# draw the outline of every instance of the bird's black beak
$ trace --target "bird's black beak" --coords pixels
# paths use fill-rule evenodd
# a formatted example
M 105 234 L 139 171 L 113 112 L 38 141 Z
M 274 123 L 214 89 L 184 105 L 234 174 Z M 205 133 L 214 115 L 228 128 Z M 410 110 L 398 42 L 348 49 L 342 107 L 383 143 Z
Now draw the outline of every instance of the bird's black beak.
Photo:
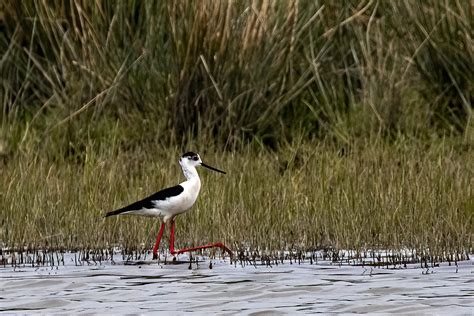
M 202 166 L 211 170 L 224 174 L 225 174 L 227 173 L 218 169 L 205 164 L 206 163 L 202 163 L 201 161 L 201 166 Z

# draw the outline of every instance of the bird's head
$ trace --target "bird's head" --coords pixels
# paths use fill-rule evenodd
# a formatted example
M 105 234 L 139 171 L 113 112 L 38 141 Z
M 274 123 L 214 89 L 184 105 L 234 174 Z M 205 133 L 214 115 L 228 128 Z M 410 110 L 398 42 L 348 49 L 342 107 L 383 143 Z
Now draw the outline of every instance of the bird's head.
M 180 157 L 179 162 L 182 167 L 186 169 L 189 167 L 195 167 L 202 166 L 211 170 L 225 174 L 227 173 L 216 168 L 210 166 L 202 162 L 202 161 L 199 155 L 193 152 L 187 152 Z

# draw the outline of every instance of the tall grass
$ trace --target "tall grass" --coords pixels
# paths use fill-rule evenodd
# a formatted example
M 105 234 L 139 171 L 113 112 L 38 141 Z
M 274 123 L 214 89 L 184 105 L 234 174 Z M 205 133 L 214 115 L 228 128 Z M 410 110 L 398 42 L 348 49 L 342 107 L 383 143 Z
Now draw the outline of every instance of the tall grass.
M 448 253 L 461 253 L 472 250 L 474 229 L 473 170 L 472 152 L 456 151 L 450 144 L 422 145 L 387 145 L 382 143 L 354 145 L 342 152 L 335 146 L 323 143 L 318 144 L 301 142 L 291 144 L 277 152 L 248 149 L 237 152 L 219 153 L 201 148 L 203 159 L 227 171 L 226 176 L 201 170 L 203 188 L 196 206 L 188 213 L 178 218 L 177 241 L 180 246 L 223 240 L 234 249 L 273 250 L 311 250 L 323 248 L 346 249 L 412 249 L 438 256 Z M 42 157 L 27 153 L 10 163 L 8 169 L 2 169 L 1 183 L 2 225 L 0 240 L 11 247 L 74 249 L 102 249 L 121 244 L 126 249 L 140 251 L 150 249 L 159 225 L 159 221 L 130 217 L 103 219 L 104 213 L 146 196 L 163 187 L 175 184 L 182 178 L 177 161 L 178 149 L 165 151 L 157 146 L 146 151 L 88 151 L 83 165 L 66 162 L 46 163 Z
M 176 156 L 194 147 L 205 157 L 230 172 L 228 178 L 204 173 L 204 191 L 193 212 L 179 219 L 178 239 L 182 244 L 223 238 L 235 248 L 286 249 L 312 249 L 320 247 L 360 249 L 374 247 L 411 248 L 438 253 L 472 249 L 473 216 L 472 179 L 472 146 L 474 137 L 472 114 L 473 81 L 472 10 L 469 1 L 349 1 L 337 3 L 330 1 L 125 1 L 104 2 L 76 1 L 6 1 L 0 8 L 1 123 L 0 128 L 0 242 L 11 247 L 103 248 L 116 243 L 133 250 L 149 247 L 155 227 L 154 221 L 133 218 L 102 221 L 101 214 L 180 180 Z
M 472 14 L 469 2 L 411 1 L 390 3 L 377 1 L 335 3 L 322 1 L 172 1 L 144 2 L 131 0 L 114 2 L 63 1 L 59 2 L 7 1 L 4 8 L 0 46 L 3 52 L 0 67 L 2 75 L 3 133 L 8 134 L 9 124 L 28 123 L 20 131 L 30 137 L 51 137 L 57 129 L 64 143 L 77 144 L 89 134 L 104 134 L 100 126 L 104 117 L 115 120 L 127 140 L 134 137 L 128 133 L 132 128 L 143 142 L 158 135 L 168 143 L 196 138 L 202 133 L 213 137 L 223 144 L 235 144 L 255 137 L 272 147 L 283 138 L 290 140 L 302 130 L 311 135 L 330 135 L 345 142 L 354 136 L 407 134 L 418 136 L 461 132 L 470 140 L 473 71 L 470 25 Z M 16 146 L 19 139 L 11 139 L 12 146 Z M 72 133 L 62 133 L 70 128 Z

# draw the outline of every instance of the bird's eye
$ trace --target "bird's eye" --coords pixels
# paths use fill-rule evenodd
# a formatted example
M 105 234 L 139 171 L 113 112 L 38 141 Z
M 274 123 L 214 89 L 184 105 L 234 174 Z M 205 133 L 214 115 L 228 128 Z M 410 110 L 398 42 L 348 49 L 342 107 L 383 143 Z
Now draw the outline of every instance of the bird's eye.
M 191 158 L 195 161 L 198 161 L 198 157 L 196 156 L 195 156 Z

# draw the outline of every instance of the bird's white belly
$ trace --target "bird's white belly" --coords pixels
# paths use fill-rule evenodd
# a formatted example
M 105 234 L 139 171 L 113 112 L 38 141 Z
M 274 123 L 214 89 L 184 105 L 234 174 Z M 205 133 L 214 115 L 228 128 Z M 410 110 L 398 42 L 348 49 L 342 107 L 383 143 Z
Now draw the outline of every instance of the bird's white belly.
M 155 201 L 156 209 L 157 209 L 166 215 L 174 215 L 182 213 L 186 211 L 192 207 L 195 202 L 196 198 L 188 194 L 184 194 L 178 195 L 180 196 L 171 197 L 165 200 Z
M 193 205 L 196 199 L 194 199 L 190 196 L 175 196 L 177 197 L 172 197 L 165 200 L 160 200 L 153 203 L 156 207 L 154 208 L 144 208 L 131 212 L 131 214 L 151 217 L 174 217 L 174 216 L 185 212 L 190 209 Z
M 168 218 L 172 218 L 177 215 L 185 212 L 191 208 L 194 204 L 196 200 L 199 193 L 200 187 L 200 180 L 192 181 L 188 180 L 180 184 L 185 189 L 182 193 L 176 196 L 170 197 L 165 200 L 159 200 L 152 203 L 157 207 L 153 209 L 145 210 L 144 211 L 143 215 L 147 216 L 161 216 L 165 217 L 165 222 Z
M 151 203 L 155 206 L 152 208 L 144 208 L 124 213 L 124 214 L 145 216 L 152 217 L 164 217 L 165 222 L 177 215 L 185 212 L 191 208 L 195 202 L 199 193 L 200 187 L 200 180 L 199 178 L 186 181 L 180 184 L 184 190 L 178 195 L 169 197 L 163 200 L 156 200 Z

